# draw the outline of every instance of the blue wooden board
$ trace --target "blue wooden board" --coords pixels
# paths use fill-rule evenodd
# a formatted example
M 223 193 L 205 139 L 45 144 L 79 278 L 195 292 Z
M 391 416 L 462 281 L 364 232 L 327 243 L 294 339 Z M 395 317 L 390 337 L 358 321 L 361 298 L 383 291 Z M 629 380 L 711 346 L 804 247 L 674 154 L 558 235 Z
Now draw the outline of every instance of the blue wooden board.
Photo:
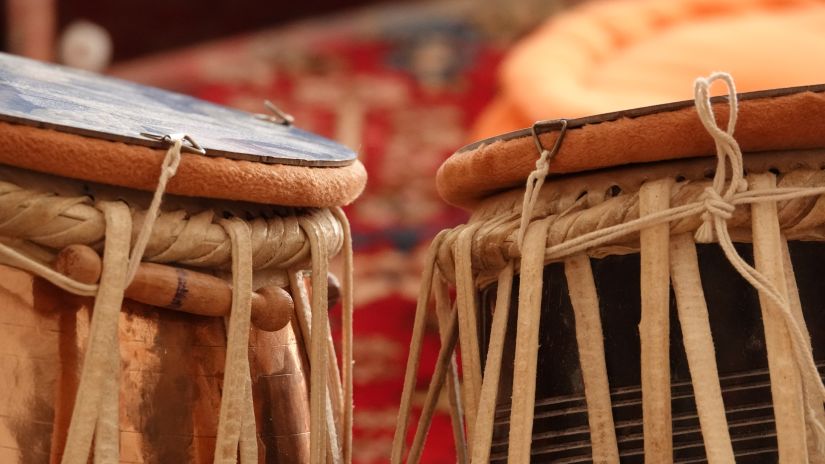
M 225 107 L 184 95 L 83 71 L 0 53 L 0 120 L 143 146 L 164 147 L 164 143 L 140 135 L 146 133 L 162 135 L 180 133 L 187 134 L 206 150 L 206 155 L 273 163 L 310 166 L 341 166 L 350 164 L 356 159 L 356 154 L 342 145 L 298 128 L 263 120 L 253 114 Z

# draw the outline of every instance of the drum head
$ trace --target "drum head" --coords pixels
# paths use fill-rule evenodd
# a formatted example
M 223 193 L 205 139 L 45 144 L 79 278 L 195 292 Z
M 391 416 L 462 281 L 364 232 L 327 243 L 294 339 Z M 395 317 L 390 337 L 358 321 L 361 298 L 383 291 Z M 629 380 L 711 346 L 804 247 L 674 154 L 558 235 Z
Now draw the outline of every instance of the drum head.
M 0 53 L 0 120 L 114 141 L 157 148 L 164 147 L 164 143 L 151 137 L 182 133 L 190 136 L 204 149 L 207 155 L 268 163 L 324 167 L 345 166 L 353 163 L 357 155 L 344 146 L 300 129 L 268 120 L 261 116 L 225 107 L 187 96 L 96 74 Z
M 630 119 L 691 108 L 695 105 L 694 100 L 681 101 L 624 110 L 577 118 L 567 120 L 567 129 L 573 129 L 585 126 L 609 122 L 626 118 Z M 738 101 L 773 98 L 808 92 L 825 93 L 825 84 L 783 88 L 741 93 L 737 95 Z M 521 138 L 532 138 L 532 127 L 518 130 L 487 138 L 467 145 L 459 149 L 456 153 L 471 152 L 480 147 L 500 141 L 508 141 Z M 557 125 L 536 123 L 536 133 L 541 134 L 557 131 Z M 727 96 L 717 96 L 710 99 L 713 104 L 727 102 Z
M 567 120 L 563 140 L 549 167 L 550 175 L 569 174 L 617 167 L 624 165 L 713 156 L 715 152 L 714 140 L 703 126 L 691 100 Z M 438 173 L 437 184 L 441 196 L 449 203 L 471 209 L 482 199 L 492 194 L 523 185 L 539 157 L 536 137 L 545 149 L 551 149 L 560 135 L 562 125 L 559 120 L 535 123 L 536 138 L 529 128 L 486 139 L 460 149 L 443 164 Z M 757 152 L 817 149 L 825 147 L 825 133 L 821 129 L 825 114 L 825 84 L 738 94 L 738 118 L 734 134 L 743 152 Z M 716 118 L 724 128 L 728 115 L 727 96 L 712 98 Z

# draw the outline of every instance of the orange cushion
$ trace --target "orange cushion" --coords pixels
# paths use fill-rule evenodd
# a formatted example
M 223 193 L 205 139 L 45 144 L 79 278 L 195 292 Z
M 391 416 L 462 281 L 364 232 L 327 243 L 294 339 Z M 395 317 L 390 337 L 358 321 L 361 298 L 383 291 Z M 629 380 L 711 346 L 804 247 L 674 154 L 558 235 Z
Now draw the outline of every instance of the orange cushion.
M 514 48 L 500 70 L 503 93 L 480 120 L 474 135 L 481 138 L 528 126 L 535 120 L 577 117 L 692 98 L 692 81 L 715 71 L 726 71 L 734 76 L 740 92 L 819 83 L 825 79 L 825 2 L 809 0 L 603 0 L 589 3 L 556 16 Z
M 700 122 L 691 100 L 662 106 L 570 120 L 567 132 L 558 152 L 549 165 L 550 175 L 586 171 L 628 164 L 714 155 L 714 142 Z M 740 95 L 739 112 L 735 135 L 743 151 L 749 152 L 816 149 L 825 147 L 825 85 L 763 92 Z M 437 185 L 440 195 L 449 203 L 471 209 L 483 198 L 510 188 L 522 188 L 539 155 L 530 130 L 522 130 L 465 147 L 450 157 L 440 168 L 437 175 Z M 717 122 L 724 128 L 728 115 L 728 106 L 725 100 L 713 104 Z M 541 132 L 540 139 L 544 147 L 552 147 L 558 136 L 558 129 L 550 132 Z
M 363 165 L 357 160 L 349 166 L 323 168 L 263 163 L 183 153 L 179 167 L 175 176 L 170 180 L 166 192 L 178 195 L 243 201 L 272 205 L 312 207 L 329 207 L 350 204 L 362 191 L 366 182 L 366 173 Z M 0 122 L 0 163 L 65 177 L 148 191 L 155 191 L 166 149 L 156 149 L 23 125 Z

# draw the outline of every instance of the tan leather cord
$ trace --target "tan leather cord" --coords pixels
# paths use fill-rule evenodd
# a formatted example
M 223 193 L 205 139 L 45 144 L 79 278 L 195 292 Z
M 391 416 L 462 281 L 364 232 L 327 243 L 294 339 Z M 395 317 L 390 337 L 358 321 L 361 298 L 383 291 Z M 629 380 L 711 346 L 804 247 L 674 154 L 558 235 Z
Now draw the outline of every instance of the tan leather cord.
M 344 269 L 341 297 L 342 303 L 342 365 L 341 374 L 343 386 L 343 423 L 342 454 L 343 462 L 350 463 L 352 459 L 353 384 L 353 308 L 353 262 L 352 239 L 349 221 L 341 208 L 336 207 L 332 209 L 333 214 L 338 221 L 342 225 L 344 241 L 343 249 Z
M 392 445 L 391 464 L 400 464 L 403 460 L 406 436 L 409 424 L 409 416 L 412 408 L 413 394 L 416 374 L 419 366 L 425 326 L 426 312 L 433 284 L 436 257 L 445 234 L 443 231 L 435 237 L 429 249 L 425 260 L 416 309 L 403 387 Z M 457 320 L 457 310 L 452 318 Z M 446 344 L 442 344 L 442 351 L 445 351 Z M 450 348 L 448 356 L 452 356 L 452 348 Z
M 118 370 L 111 371 L 113 347 L 117 347 L 118 324 L 128 261 L 130 220 L 127 206 L 122 203 L 102 203 L 100 206 L 110 232 L 106 237 L 100 286 L 94 305 L 86 355 L 84 360 L 65 447 L 61 462 L 65 464 L 84 464 L 88 462 L 93 435 L 100 419 L 101 404 L 110 405 L 110 399 L 104 396 L 113 395 L 117 398 L 117 389 L 111 390 L 119 384 L 119 351 L 114 349 L 118 357 Z M 111 427 L 117 428 L 117 417 L 112 425 L 110 411 L 105 411 L 104 423 L 97 430 L 103 429 L 104 437 L 94 448 L 109 462 L 117 462 L 119 454 L 117 441 L 112 442 Z M 106 381 L 109 376 L 117 377 L 114 382 Z
M 246 395 L 251 392 L 247 385 L 250 375 L 248 357 L 248 344 L 251 316 L 252 269 L 249 264 L 251 260 L 250 232 L 245 223 L 238 219 L 222 220 L 221 225 L 226 228 L 231 240 L 233 261 L 232 272 L 233 288 L 232 309 L 229 317 L 225 366 L 215 454 L 213 463 L 217 464 L 236 463 L 243 421 L 248 419 L 246 402 L 252 399 Z M 244 445 L 243 459 L 252 459 L 244 462 L 257 462 L 257 451 L 256 446 L 251 449 Z
M 536 377 L 540 320 L 543 267 L 543 257 L 540 251 L 546 241 L 548 220 L 532 222 L 528 227 L 525 234 L 519 291 L 518 313 L 516 327 L 516 343 L 514 359 L 513 385 L 508 454 L 508 462 L 515 464 L 528 464 L 531 460 L 531 449 L 536 383 Z
M 593 462 L 619 464 L 619 453 L 612 411 L 609 382 L 605 357 L 605 352 L 598 296 L 589 257 L 582 255 L 577 255 L 566 260 L 564 266 L 571 304 L 574 313 L 577 344 L 587 407 Z
M 468 446 L 472 448 L 473 435 L 476 417 L 476 411 L 481 385 L 481 373 L 479 344 L 477 334 L 477 315 L 476 289 L 471 269 L 471 245 L 474 233 L 478 230 L 478 225 L 471 225 L 463 229 L 456 240 L 454 254 L 456 261 L 456 310 L 458 314 L 459 328 L 459 339 L 461 350 L 463 381 L 463 396 L 465 400 L 465 410 Z
M 460 388 L 461 384 L 458 373 L 456 354 L 454 352 L 450 358 L 446 381 L 446 393 L 450 409 L 450 415 L 458 464 L 465 464 L 469 462 L 467 444 L 464 431 L 464 415 L 462 397 Z M 456 310 L 452 307 L 447 282 L 442 279 L 440 274 L 437 270 L 434 277 L 434 296 L 440 336 L 442 344 L 446 342 L 448 336 L 446 332 L 452 312 Z
M 783 266 L 785 273 L 788 297 L 792 313 L 800 327 L 806 340 L 810 344 L 811 337 L 804 320 L 801 302 L 789 250 L 787 239 L 782 236 L 781 243 L 781 252 L 783 256 Z M 817 443 L 817 432 L 813 421 L 806 421 L 806 439 L 809 463 L 814 464 L 820 464 L 825 463 L 825 451 Z M 811 379 L 805 379 L 804 390 L 804 396 L 805 406 L 813 411 L 816 421 L 821 424 L 825 424 L 825 409 L 821 405 L 816 394 L 816 385 L 811 383 Z
M 666 222 L 640 230 L 640 265 L 641 315 L 639 326 L 644 454 L 647 462 L 667 463 L 673 461 L 670 362 L 670 325 L 669 321 L 670 305 L 669 248 L 669 227 Z M 672 179 L 660 179 L 644 184 L 640 192 L 640 216 L 654 214 L 669 207 Z
M 135 245 L 128 257 L 122 255 L 124 249 L 128 252 L 130 243 L 131 219 L 127 205 L 119 202 L 101 202 L 100 209 L 104 214 L 107 233 L 100 284 L 97 288 L 92 326 L 90 330 L 89 348 L 84 364 L 62 462 L 73 463 L 87 462 L 90 444 L 93 434 L 95 438 L 94 462 L 99 463 L 119 462 L 119 402 L 120 358 L 117 329 L 124 290 L 128 286 L 141 259 L 153 227 L 167 181 L 173 176 L 180 159 L 181 139 L 173 142 L 164 159 L 158 184 L 147 219 L 136 237 Z M 24 209 L 6 220 L 3 224 L 7 229 L 24 228 L 45 217 L 34 214 L 38 209 Z M 28 270 L 42 269 L 46 267 L 26 257 L 22 263 L 28 262 Z M 76 282 L 66 279 L 61 282 L 71 288 Z M 57 211 L 46 206 L 46 210 Z
M 335 430 L 334 421 L 330 424 L 330 401 L 328 393 L 328 354 L 327 335 L 329 331 L 327 308 L 327 285 L 326 280 L 328 263 L 326 243 L 318 223 L 304 219 L 299 223 L 308 236 L 312 255 L 312 268 L 311 323 L 309 340 L 310 348 L 309 352 L 311 376 L 310 403 L 310 464 L 321 464 L 326 461 L 330 429 Z M 333 449 L 333 456 L 340 455 L 340 450 Z
M 670 249 L 670 260 L 672 283 L 676 299 L 678 316 L 691 379 L 697 379 L 693 384 L 696 407 L 709 464 L 725 464 L 735 462 L 722 395 L 709 319 L 707 306 L 702 288 L 698 259 L 694 239 L 688 233 L 673 237 Z
M 495 416 L 495 408 L 499 386 L 503 353 L 508 322 L 514 272 L 514 267 L 511 263 L 501 271 L 498 280 L 496 300 L 485 367 L 476 420 L 471 462 L 476 464 L 489 462 L 490 452 L 493 434 L 493 427 Z
M 807 462 L 806 426 L 804 398 L 800 367 L 794 363 L 793 355 L 794 351 L 792 338 L 780 312 L 779 304 L 764 291 L 759 291 L 759 298 L 762 314 L 771 385 L 772 400 L 776 426 L 777 444 L 780 464 Z M 781 252 L 781 239 L 775 207 L 772 203 L 760 203 L 752 206 L 753 231 L 753 250 L 755 266 L 775 288 L 781 298 L 787 298 L 787 287 L 785 283 L 785 274 Z M 750 180 L 756 188 L 771 188 L 775 181 L 771 173 L 752 176 Z
M 290 287 L 295 301 L 296 313 L 295 313 L 305 346 L 306 353 L 310 353 L 312 345 L 310 339 L 312 331 L 312 304 L 309 298 L 309 293 L 305 284 L 303 271 L 289 272 Z M 326 426 L 326 453 L 328 461 L 337 462 L 341 462 L 341 457 L 339 453 L 338 437 L 335 425 L 332 396 L 333 393 L 329 387 L 331 382 L 328 382 L 327 395 L 325 402 L 325 409 L 324 414 Z M 331 341 L 327 335 L 326 340 Z
M 431 383 L 430 383 L 408 457 L 408 464 L 418 464 L 421 459 L 424 445 L 432 420 L 439 395 L 444 386 L 451 359 L 457 343 L 458 322 L 457 311 L 451 311 L 444 331 L 446 335 L 440 349 Z
M 243 397 L 243 414 L 241 426 L 240 441 L 239 445 L 240 451 L 240 462 L 245 463 L 254 463 L 258 461 L 258 443 L 257 428 L 252 391 L 252 380 L 249 376 L 245 382 Z
M 495 416 L 495 409 L 498 395 L 504 346 L 508 327 L 510 298 L 512 291 L 512 281 L 514 274 L 515 264 L 511 262 L 498 274 L 496 299 L 486 359 L 478 401 L 478 406 L 470 459 L 475 463 L 489 462 Z M 542 164 L 547 160 L 537 162 L 537 169 Z M 501 220 L 507 220 L 506 215 Z

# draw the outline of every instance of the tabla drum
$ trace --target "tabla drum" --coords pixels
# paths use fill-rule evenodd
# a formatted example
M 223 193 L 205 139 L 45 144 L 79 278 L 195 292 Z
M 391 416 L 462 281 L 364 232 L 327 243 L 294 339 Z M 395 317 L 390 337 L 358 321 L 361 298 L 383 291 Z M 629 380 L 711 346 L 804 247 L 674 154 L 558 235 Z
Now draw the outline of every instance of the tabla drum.
M 822 374 L 825 367 L 825 289 L 822 285 L 825 213 L 825 85 L 736 94 L 730 75 L 716 74 L 696 80 L 695 100 L 577 119 L 539 122 L 533 128 L 506 134 L 465 147 L 445 162 L 438 174 L 438 188 L 447 201 L 474 211 L 468 224 L 441 233 L 434 241 L 425 269 L 408 370 L 416 372 L 424 317 L 432 293 L 441 325 L 442 347 L 407 462 L 418 462 L 438 393 L 447 388 L 460 462 L 656 463 L 825 463 L 825 416 Z M 402 463 L 414 376 L 407 375 L 392 460 Z M 709 98 L 711 84 L 719 79 L 728 84 L 729 96 Z M 457 345 L 460 350 L 460 375 L 453 359 Z
M 340 377 L 327 321 L 328 259 L 341 252 L 351 270 L 351 246 L 348 224 L 340 207 L 355 199 L 364 186 L 366 172 L 350 150 L 293 126 L 286 114 L 254 115 L 165 91 L 3 54 L 0 58 L 0 328 L 0 409 L 0 463 L 95 462 L 225 462 L 312 463 L 349 461 L 351 413 L 351 271 L 343 277 L 344 334 Z

